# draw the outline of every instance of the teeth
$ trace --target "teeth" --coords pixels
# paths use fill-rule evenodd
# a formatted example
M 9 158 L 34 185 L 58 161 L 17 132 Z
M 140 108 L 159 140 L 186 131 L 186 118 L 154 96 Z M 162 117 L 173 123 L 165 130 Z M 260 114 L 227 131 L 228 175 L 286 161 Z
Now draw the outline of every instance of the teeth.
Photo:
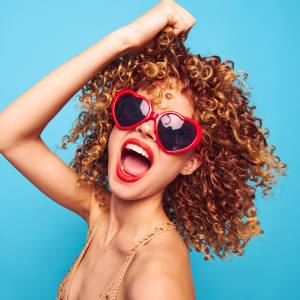
M 142 155 L 148 159 L 149 161 L 150 159 L 150 158 L 146 151 L 142 148 L 134 144 L 129 144 L 131 143 L 127 144 L 125 148 L 130 149 Z

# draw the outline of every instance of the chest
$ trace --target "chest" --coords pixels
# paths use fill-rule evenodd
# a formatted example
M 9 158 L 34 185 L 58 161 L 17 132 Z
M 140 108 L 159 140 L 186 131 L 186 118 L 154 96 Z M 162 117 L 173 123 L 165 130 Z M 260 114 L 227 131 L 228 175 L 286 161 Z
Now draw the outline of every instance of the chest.
M 112 282 L 119 271 L 126 258 L 126 251 L 121 251 L 120 247 L 114 246 L 108 249 L 103 249 L 95 236 L 86 246 L 85 246 L 74 265 L 75 267 L 73 272 L 73 276 L 71 276 L 70 281 L 68 300 L 96 299 L 100 299 L 100 295 Z M 117 300 L 121 300 L 125 299 L 125 291 L 127 287 L 125 277 L 117 287 L 118 289 L 118 295 Z M 130 272 L 129 268 L 126 272 L 126 278 Z
M 78 267 L 73 276 L 69 292 L 69 300 L 96 299 L 100 299 L 99 295 L 109 286 L 123 261 L 116 255 L 114 259 L 111 254 L 110 256 L 101 255 L 92 263 L 90 258 L 85 256 L 85 259 Z M 122 294 L 124 291 L 124 279 L 120 286 L 117 300 L 123 299 Z

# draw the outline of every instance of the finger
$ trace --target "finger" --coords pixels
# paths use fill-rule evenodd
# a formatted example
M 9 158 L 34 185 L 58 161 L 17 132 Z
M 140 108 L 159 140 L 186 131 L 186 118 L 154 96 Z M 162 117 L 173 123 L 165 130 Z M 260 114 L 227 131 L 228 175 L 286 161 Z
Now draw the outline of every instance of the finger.
M 174 3 L 176 8 L 179 10 L 182 15 L 185 20 L 188 25 L 189 23 L 189 26 L 193 26 L 196 22 L 196 20 L 193 15 L 181 6 L 176 3 Z
M 169 20 L 169 24 L 173 26 L 175 35 L 178 35 L 187 30 L 188 26 L 186 18 L 176 7 L 172 7 L 172 17 L 170 21 Z
M 194 18 L 192 14 L 186 9 L 185 8 L 174 1 L 173 4 L 175 6 L 182 11 L 188 16 L 191 18 Z
M 178 35 L 182 33 L 188 33 L 188 32 L 191 28 L 193 25 L 192 21 L 189 19 L 187 15 L 182 12 L 182 11 L 177 8 L 173 8 L 175 9 L 177 13 L 177 17 L 179 20 L 179 17 L 181 21 L 179 26 L 180 26 L 179 30 L 176 32 L 174 33 Z
M 177 36 L 178 35 L 190 29 L 193 24 L 193 18 L 182 9 L 180 9 L 180 7 L 175 1 L 167 0 L 163 0 L 168 3 L 168 6 L 170 14 L 169 23 L 174 28 L 174 32 Z

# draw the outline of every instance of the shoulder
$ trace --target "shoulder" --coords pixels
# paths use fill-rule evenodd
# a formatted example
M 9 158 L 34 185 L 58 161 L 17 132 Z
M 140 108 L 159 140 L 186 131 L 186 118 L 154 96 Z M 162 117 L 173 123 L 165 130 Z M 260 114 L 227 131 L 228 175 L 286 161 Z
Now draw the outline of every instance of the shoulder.
M 141 299 L 146 300 L 150 299 L 179 300 L 191 300 L 195 299 L 195 294 L 192 277 L 188 250 L 184 243 L 181 239 L 178 232 L 173 231 L 168 231 L 163 235 L 159 235 L 160 239 L 151 240 L 150 243 L 138 251 L 132 264 L 133 267 L 128 278 L 126 286 L 126 299 L 137 300 Z

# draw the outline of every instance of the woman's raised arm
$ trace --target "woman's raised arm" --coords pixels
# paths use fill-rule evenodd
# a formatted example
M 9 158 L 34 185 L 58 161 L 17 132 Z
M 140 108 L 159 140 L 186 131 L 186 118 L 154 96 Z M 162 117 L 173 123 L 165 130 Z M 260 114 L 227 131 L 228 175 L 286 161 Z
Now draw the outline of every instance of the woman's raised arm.
M 90 199 L 92 187 L 87 185 L 80 188 L 76 185 L 78 175 L 45 145 L 40 136 L 47 124 L 62 108 L 82 86 L 86 83 L 103 67 L 130 48 L 125 39 L 126 35 L 122 35 L 124 28 L 110 34 L 86 50 L 57 68 L 15 100 L 0 113 L 0 153 L 29 180 L 48 196 L 60 204 L 78 214 L 88 223 Z
M 13 101 L 7 108 L 0 113 L 0 148 L 1 152 L 5 151 L 29 139 L 33 139 L 38 138 L 45 127 L 48 123 L 72 97 L 86 83 L 102 68 L 118 56 L 129 47 L 126 43 L 121 29 L 110 34 L 83 52 L 63 64 L 51 72 L 32 87 Z
M 80 188 L 76 186 L 77 174 L 71 169 L 44 144 L 41 138 L 41 133 L 48 123 L 72 97 L 79 90 L 98 72 L 117 57 L 129 51 L 134 51 L 142 47 L 149 42 L 167 25 L 174 26 L 177 34 L 189 29 L 194 23 L 194 18 L 186 11 L 173 1 L 167 0 L 161 2 L 135 21 L 113 32 L 75 57 L 66 62 L 53 71 L 24 93 L 18 97 L 0 113 L 0 153 L 26 177 L 48 196 L 60 204 L 72 210 L 81 216 L 88 222 L 90 210 L 90 197 L 93 189 L 89 186 Z

